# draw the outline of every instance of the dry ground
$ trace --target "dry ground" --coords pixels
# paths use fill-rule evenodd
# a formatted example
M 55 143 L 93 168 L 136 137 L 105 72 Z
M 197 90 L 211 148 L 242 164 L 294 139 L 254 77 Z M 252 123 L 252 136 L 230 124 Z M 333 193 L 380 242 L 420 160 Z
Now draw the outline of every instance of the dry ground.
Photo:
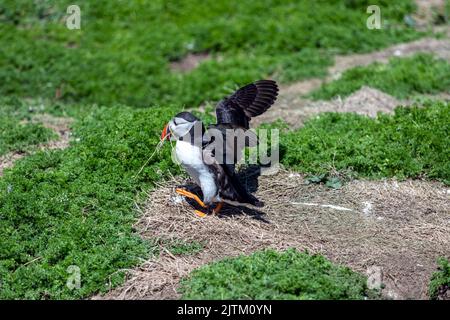
M 170 67 L 171 71 L 174 72 L 180 72 L 185 73 L 190 71 L 196 68 L 200 65 L 200 63 L 206 60 L 211 59 L 211 56 L 207 53 L 195 53 L 197 54 L 190 53 L 180 60 L 171 62 Z
M 368 87 L 364 87 L 344 99 L 339 98 L 329 101 L 311 101 L 300 96 L 290 94 L 282 89 L 276 104 L 264 114 L 252 120 L 252 125 L 256 126 L 265 123 L 269 123 L 281 119 L 288 124 L 291 129 L 296 129 L 303 126 L 304 122 L 310 118 L 322 112 L 353 112 L 364 115 L 375 116 L 379 112 L 391 113 L 396 106 L 409 104 L 407 102 L 399 100 L 379 90 Z
M 176 195 L 173 188 L 182 182 L 177 180 L 168 182 L 149 194 L 147 203 L 142 209 L 142 215 L 136 226 L 141 236 L 147 239 L 161 238 L 161 255 L 144 263 L 139 267 L 129 271 L 127 283 L 98 299 L 175 299 L 180 297 L 176 290 L 180 279 L 197 267 L 222 258 L 250 253 L 265 248 L 285 249 L 293 247 L 323 254 L 335 262 L 345 264 L 364 274 L 371 267 L 381 268 L 382 280 L 386 287 L 382 292 L 385 297 L 394 299 L 427 298 L 427 288 L 430 276 L 436 267 L 436 258 L 440 256 L 450 256 L 450 191 L 443 185 L 436 182 L 407 180 L 402 182 L 394 180 L 374 181 L 352 181 L 339 190 L 330 189 L 321 185 L 306 184 L 303 175 L 282 170 L 277 175 L 259 176 L 259 187 L 256 195 L 267 204 L 260 213 L 249 209 L 225 207 L 220 216 L 197 217 L 189 205 Z M 203 244 L 203 251 L 191 255 L 174 256 L 163 244 L 170 240 L 195 241 Z
M 436 15 L 445 15 L 445 0 L 415 0 L 417 7 L 417 13 L 413 16 L 419 28 L 424 28 L 433 27 L 433 25 L 436 21 Z

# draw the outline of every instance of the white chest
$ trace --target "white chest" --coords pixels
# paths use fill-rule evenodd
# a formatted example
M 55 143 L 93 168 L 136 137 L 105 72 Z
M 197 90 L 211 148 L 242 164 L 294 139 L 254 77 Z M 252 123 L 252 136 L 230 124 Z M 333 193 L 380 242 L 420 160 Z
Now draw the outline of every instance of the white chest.
M 187 142 L 183 141 L 177 141 L 176 146 L 176 158 L 187 172 L 201 188 L 203 193 L 203 201 L 206 203 L 210 203 L 216 200 L 217 191 L 217 187 L 214 175 L 212 173 L 203 161 L 202 153 L 202 149 Z

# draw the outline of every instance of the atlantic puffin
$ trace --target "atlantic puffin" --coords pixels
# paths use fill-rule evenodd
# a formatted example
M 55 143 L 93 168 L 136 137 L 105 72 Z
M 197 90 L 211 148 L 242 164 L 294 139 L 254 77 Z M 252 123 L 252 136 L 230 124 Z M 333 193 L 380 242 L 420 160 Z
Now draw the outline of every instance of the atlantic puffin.
M 240 160 L 244 147 L 257 145 L 257 136 L 249 130 L 251 119 L 267 111 L 274 103 L 278 94 L 278 87 L 276 82 L 272 80 L 259 80 L 244 86 L 220 101 L 216 106 L 216 124 L 210 125 L 206 130 L 201 120 L 189 112 L 182 112 L 177 114 L 165 125 L 161 135 L 162 142 L 168 139 L 176 142 L 175 153 L 177 159 L 190 176 L 202 190 L 203 201 L 196 195 L 182 188 L 176 188 L 177 193 L 194 200 L 209 213 L 218 213 L 222 207 L 224 201 L 234 204 L 249 204 L 260 208 L 264 204 L 248 192 L 238 179 L 235 169 L 236 163 Z M 244 142 L 236 143 L 240 134 L 245 136 Z M 203 217 L 206 213 L 195 209 L 196 214 Z

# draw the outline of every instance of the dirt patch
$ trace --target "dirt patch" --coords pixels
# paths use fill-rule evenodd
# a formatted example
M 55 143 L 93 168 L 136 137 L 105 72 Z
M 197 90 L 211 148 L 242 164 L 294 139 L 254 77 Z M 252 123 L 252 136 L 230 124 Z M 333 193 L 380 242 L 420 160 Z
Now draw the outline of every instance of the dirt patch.
M 170 63 L 170 67 L 171 71 L 176 72 L 180 72 L 185 73 L 191 71 L 199 66 L 201 62 L 202 62 L 211 58 L 211 55 L 207 53 L 198 53 L 194 54 L 192 53 L 187 54 L 185 57 L 178 61 L 175 61 Z
M 57 134 L 59 138 L 57 140 L 51 141 L 42 146 L 43 148 L 50 149 L 61 149 L 65 148 L 69 146 L 70 130 L 70 126 L 74 119 L 62 117 L 56 117 L 46 114 L 40 114 L 36 115 L 32 118 L 32 122 L 36 123 L 40 123 L 44 126 L 52 130 Z
M 375 117 L 378 112 L 389 113 L 393 112 L 395 107 L 401 104 L 401 102 L 395 98 L 379 90 L 368 87 L 364 87 L 359 90 L 348 97 L 340 104 L 337 105 L 336 110 L 338 112 L 352 112 L 373 117 Z
M 288 85 L 281 86 L 280 91 L 280 98 L 283 98 L 293 96 L 302 96 L 307 94 L 319 88 L 325 81 L 321 79 L 317 79 L 313 78 L 308 80 L 298 82 Z
M 161 256 L 149 260 L 136 269 L 129 270 L 125 285 L 95 299 L 175 299 L 180 297 L 176 290 L 180 279 L 198 266 L 227 257 L 250 253 L 265 248 L 285 249 L 291 247 L 323 254 L 337 263 L 345 264 L 357 271 L 364 273 L 375 268 L 380 271 L 384 285 L 383 296 L 395 299 L 426 299 L 429 278 L 436 267 L 436 259 L 440 256 L 450 256 L 450 220 L 448 214 L 450 210 L 449 191 L 441 183 L 409 180 L 401 182 L 395 180 L 373 181 L 352 181 L 339 190 L 330 189 L 320 185 L 305 184 L 304 176 L 296 173 L 282 171 L 276 175 L 259 177 L 259 188 L 256 195 L 266 203 L 262 214 L 243 208 L 224 207 L 220 216 L 197 217 L 188 204 L 176 196 L 174 189 L 181 181 L 170 181 L 149 194 L 148 202 L 142 209 L 142 215 L 136 227 L 142 237 L 148 239 L 195 241 L 203 244 L 203 250 L 198 254 L 175 256 L 161 244 Z
M 387 94 L 375 89 L 364 87 L 343 100 L 339 98 L 331 101 L 312 101 L 303 96 L 318 88 L 324 83 L 339 78 L 343 72 L 351 68 L 368 65 L 374 62 L 387 63 L 392 56 L 409 56 L 419 52 L 425 52 L 432 53 L 439 57 L 450 61 L 450 39 L 439 39 L 426 38 L 415 41 L 396 45 L 380 51 L 364 54 L 354 54 L 335 57 L 335 64 L 328 71 L 328 76 L 325 80 L 315 78 L 280 87 L 280 93 L 275 105 L 262 115 L 252 120 L 253 126 L 272 122 L 282 118 L 292 129 L 300 128 L 308 118 L 321 112 L 355 112 L 365 115 L 374 116 L 379 112 L 391 112 L 397 105 L 410 105 L 413 101 L 400 101 Z M 428 97 L 434 97 L 449 100 L 449 93 L 443 93 L 435 96 L 428 95 Z
M 442 93 L 432 94 L 428 94 L 418 95 L 417 98 L 424 98 L 434 100 L 445 101 L 450 102 L 450 93 L 444 92 L 440 92 Z
M 263 123 L 269 123 L 281 119 L 287 123 L 291 129 L 296 129 L 302 126 L 306 120 L 319 113 L 324 112 L 352 112 L 373 117 L 379 112 L 390 113 L 399 105 L 410 103 L 398 100 L 391 96 L 379 90 L 368 87 L 362 87 L 362 88 L 343 100 L 340 98 L 328 101 L 313 101 L 299 97 L 291 99 L 282 96 L 275 106 L 267 112 L 251 121 L 252 125 L 257 126 Z
M 35 147 L 30 148 L 30 150 L 25 152 L 11 152 L 7 154 L 0 157 L 0 176 L 2 176 L 4 169 L 12 167 L 15 161 L 28 155 L 32 153 L 37 150 L 42 150 L 63 149 L 69 146 L 70 132 L 70 125 L 74 120 L 70 118 L 56 117 L 46 114 L 40 114 L 34 116 L 31 120 L 32 123 L 41 123 L 43 126 L 52 130 L 58 135 L 58 139 L 49 141 L 46 143 L 41 144 Z
M 15 161 L 25 156 L 26 154 L 27 153 L 11 152 L 5 155 L 1 156 L 0 157 L 0 178 L 3 174 L 4 169 L 11 167 L 12 167 Z
M 438 292 L 437 299 L 440 300 L 450 300 L 450 290 L 449 285 L 443 285 L 439 287 Z
M 423 38 L 412 42 L 395 45 L 380 51 L 363 54 L 356 54 L 337 56 L 335 58 L 335 65 L 329 69 L 329 76 L 328 80 L 332 80 L 340 77 L 341 74 L 348 69 L 360 66 L 365 66 L 375 62 L 386 63 L 393 57 L 404 57 L 413 55 L 420 52 L 431 53 L 443 59 L 450 61 L 450 40 L 448 39 Z
M 429 27 L 438 22 L 438 16 L 445 16 L 445 4 L 446 6 L 445 0 L 416 0 L 417 8 L 417 12 L 413 16 L 414 20 L 419 28 L 424 28 Z

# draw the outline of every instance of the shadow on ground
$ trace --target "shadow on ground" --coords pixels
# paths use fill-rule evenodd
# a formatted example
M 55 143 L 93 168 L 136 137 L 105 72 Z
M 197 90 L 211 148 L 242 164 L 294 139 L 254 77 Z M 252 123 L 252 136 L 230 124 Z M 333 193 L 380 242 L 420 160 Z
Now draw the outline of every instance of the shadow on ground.
M 223 206 L 218 215 L 219 218 L 230 217 L 242 215 L 245 215 L 266 223 L 270 223 L 267 219 L 263 218 L 264 212 L 250 205 L 247 206 L 243 205 L 235 205 L 224 202 Z M 238 172 L 239 180 L 249 193 L 256 193 L 258 189 L 258 179 L 261 174 L 261 167 L 258 165 L 250 165 L 252 166 L 247 166 Z M 203 197 L 201 188 L 192 182 L 191 182 L 190 182 L 176 186 L 186 190 L 197 195 L 201 200 Z M 195 200 L 187 198 L 184 199 L 192 208 L 192 210 L 196 210 L 205 211 Z M 214 213 L 208 212 L 209 215 Z

